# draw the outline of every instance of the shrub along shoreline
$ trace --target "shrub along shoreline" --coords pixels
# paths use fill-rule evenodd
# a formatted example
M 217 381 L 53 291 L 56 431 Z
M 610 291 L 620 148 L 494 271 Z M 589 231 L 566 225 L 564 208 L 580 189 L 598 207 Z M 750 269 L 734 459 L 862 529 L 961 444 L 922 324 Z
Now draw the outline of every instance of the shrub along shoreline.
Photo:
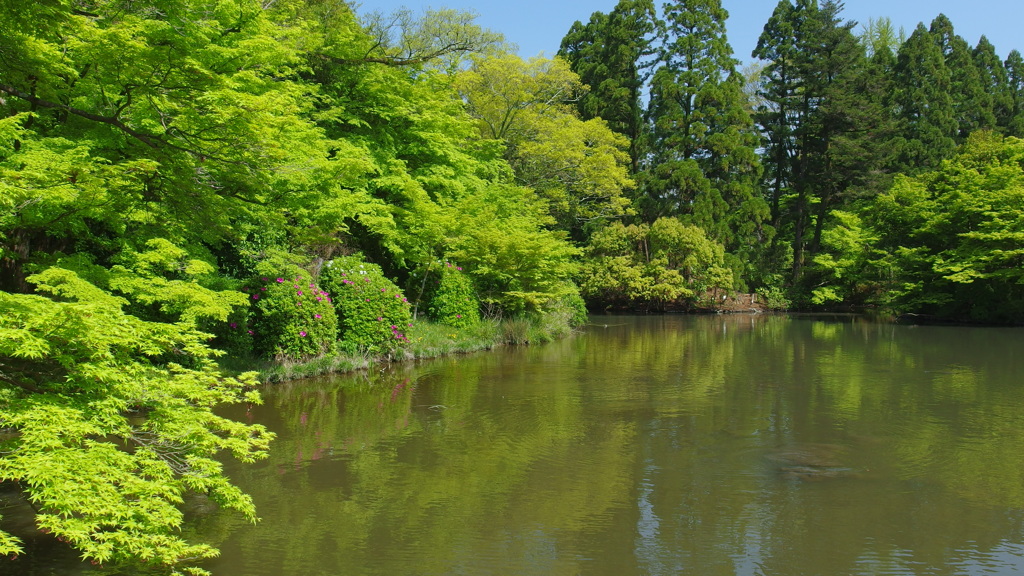
M 401 348 L 374 355 L 340 351 L 304 360 L 269 360 L 250 357 L 225 357 L 218 363 L 223 371 L 235 374 L 254 370 L 260 383 L 266 385 L 329 374 L 340 374 L 368 369 L 381 364 L 417 361 L 490 350 L 498 347 L 546 343 L 567 337 L 576 330 L 564 315 L 557 316 L 549 318 L 515 319 L 483 319 L 469 329 L 460 329 L 427 320 L 417 320 L 407 333 L 408 343 Z
M 300 268 L 279 269 L 276 274 L 267 270 L 240 288 L 250 302 L 248 313 L 235 315 L 211 327 L 215 337 L 211 344 L 225 353 L 218 365 L 228 373 L 256 372 L 259 382 L 267 383 L 365 369 L 375 364 L 423 359 L 492 349 L 500 345 L 548 342 L 565 336 L 586 320 L 586 309 L 576 293 L 550 302 L 541 308 L 509 318 L 480 318 L 481 303 L 472 282 L 455 263 L 443 262 L 435 280 L 420 287 L 423 311 L 418 314 L 403 290 L 385 275 L 381 268 L 358 255 L 335 258 L 324 263 L 315 276 Z

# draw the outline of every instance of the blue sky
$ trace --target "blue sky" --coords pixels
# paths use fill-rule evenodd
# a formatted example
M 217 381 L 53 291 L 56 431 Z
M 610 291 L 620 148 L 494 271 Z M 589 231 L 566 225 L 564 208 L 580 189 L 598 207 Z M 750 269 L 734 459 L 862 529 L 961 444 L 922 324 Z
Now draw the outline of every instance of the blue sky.
M 403 6 L 419 13 L 428 8 L 451 8 L 472 11 L 479 15 L 478 22 L 483 26 L 502 33 L 520 47 L 520 55 L 527 57 L 542 53 L 552 57 L 557 51 L 561 40 L 573 22 L 579 20 L 586 22 L 594 11 L 609 12 L 618 0 L 365 0 L 358 7 L 359 12 L 379 11 L 387 12 Z M 995 47 L 998 55 L 1004 59 L 1013 48 L 1024 53 L 1024 0 L 846 0 L 843 17 L 864 23 L 870 18 L 889 17 L 897 27 L 905 27 L 908 36 L 922 20 L 926 26 L 941 12 L 951 19 L 957 33 L 974 46 L 983 33 Z M 730 15 L 727 25 L 728 38 L 737 59 L 748 61 L 764 24 L 777 4 L 777 0 L 722 0 Z

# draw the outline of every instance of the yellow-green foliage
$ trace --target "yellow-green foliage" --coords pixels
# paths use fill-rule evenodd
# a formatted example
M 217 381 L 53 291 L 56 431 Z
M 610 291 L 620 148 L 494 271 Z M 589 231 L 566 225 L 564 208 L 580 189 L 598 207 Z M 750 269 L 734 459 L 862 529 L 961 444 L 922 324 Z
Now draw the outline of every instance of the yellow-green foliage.
M 1024 141 L 979 131 L 972 135 L 955 157 L 942 163 L 938 169 L 912 178 L 898 177 L 891 189 L 878 197 L 865 209 L 865 217 L 876 240 L 860 248 L 869 262 L 862 274 L 866 279 L 875 280 L 888 291 L 883 300 L 900 311 L 934 314 L 949 317 L 993 321 L 1019 321 L 1024 315 L 1024 274 L 1020 265 L 1024 252 Z
M 256 519 L 251 499 L 228 481 L 216 456 L 226 450 L 245 462 L 264 457 L 272 435 L 261 426 L 238 423 L 215 415 L 213 408 L 222 403 L 260 402 L 252 372 L 232 379 L 220 375 L 212 362 L 215 352 L 204 344 L 208 337 L 189 323 L 147 322 L 122 311 L 129 301 L 94 286 L 69 270 L 52 267 L 30 278 L 46 296 L 0 293 L 0 425 L 10 432 L 3 437 L 0 481 L 16 481 L 37 509 L 37 526 L 78 548 L 85 558 L 108 564 L 137 558 L 171 566 L 216 554 L 210 546 L 186 541 L 181 536 L 183 494 L 190 491 L 206 494 L 215 502 Z M 16 554 L 21 550 L 19 541 L 0 531 L 0 554 Z
M 696 302 L 708 290 L 716 288 L 730 289 L 732 285 L 732 276 L 724 261 L 724 249 L 720 244 L 709 239 L 703 230 L 695 226 L 682 224 L 677 218 L 660 218 L 651 225 L 626 225 L 616 222 L 596 232 L 591 239 L 588 258 L 581 274 L 581 291 L 586 298 L 600 304 L 641 305 L 660 307 L 675 301 Z

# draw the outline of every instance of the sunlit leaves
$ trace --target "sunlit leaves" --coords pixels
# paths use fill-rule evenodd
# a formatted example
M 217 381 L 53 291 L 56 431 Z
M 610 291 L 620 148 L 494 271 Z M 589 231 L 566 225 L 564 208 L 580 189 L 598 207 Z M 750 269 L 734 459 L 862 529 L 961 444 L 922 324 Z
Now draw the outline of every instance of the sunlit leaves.
M 585 92 L 579 78 L 562 59 L 533 58 L 525 61 L 513 55 L 474 59 L 472 68 L 457 75 L 456 86 L 467 103 L 468 111 L 477 119 L 482 137 L 504 141 L 507 147 L 505 156 L 513 168 L 518 183 L 532 188 L 549 201 L 549 211 L 561 229 L 568 230 L 579 240 L 586 224 L 597 219 L 618 217 L 628 212 L 625 193 L 633 188 L 633 181 L 627 176 L 629 140 L 612 132 L 602 119 L 580 120 L 571 104 Z
M 520 187 L 492 185 L 485 188 L 476 196 L 459 203 L 454 209 L 461 217 L 455 236 L 451 239 L 453 259 L 463 264 L 474 279 L 482 302 L 507 313 L 540 310 L 543 305 L 572 291 L 571 281 L 576 271 L 575 257 L 579 252 L 565 240 L 563 233 L 546 229 L 544 225 L 550 222 L 543 203 L 532 191 Z
M 583 86 L 578 76 L 570 71 L 568 64 L 560 58 L 551 59 L 536 57 L 525 61 L 515 55 L 507 54 L 499 57 L 475 58 L 470 69 L 458 75 L 457 86 L 460 92 L 467 100 L 470 113 L 479 120 L 483 137 L 518 142 L 528 135 L 536 116 L 549 116 L 568 113 L 573 109 L 568 105 L 582 94 Z
M 675 218 L 660 218 L 652 224 L 626 225 L 616 222 L 595 233 L 588 248 L 588 259 L 583 267 L 580 282 L 583 295 L 606 306 L 623 305 L 643 305 L 658 310 L 668 306 L 691 305 L 705 298 L 707 290 L 731 289 L 733 279 L 724 262 L 724 250 L 721 245 L 709 239 L 703 229 L 690 225 L 685 225 Z
M 213 414 L 212 408 L 222 403 L 259 402 L 253 373 L 227 379 L 216 371 L 211 361 L 213 351 L 205 346 L 207 336 L 184 324 L 146 322 L 122 312 L 123 300 L 109 296 L 68 270 L 50 269 L 30 279 L 44 291 L 61 295 L 60 301 L 37 296 L 0 293 L 0 384 L 3 394 L 0 416 L 3 426 L 17 433 L 5 437 L 0 479 L 19 482 L 38 510 L 38 526 L 79 548 L 85 557 L 101 562 L 150 558 L 167 566 L 216 553 L 210 546 L 185 542 L 178 533 L 183 517 L 178 506 L 186 489 L 204 493 L 220 504 L 254 518 L 253 502 L 227 481 L 214 457 L 224 450 L 247 462 L 264 455 L 272 436 L 259 426 L 240 424 Z
M 977 132 L 953 160 L 944 162 L 940 169 L 912 178 L 899 176 L 890 190 L 869 202 L 859 213 L 834 211 L 823 233 L 823 252 L 815 258 L 812 270 L 818 284 L 812 292 L 812 302 L 820 305 L 830 300 L 850 302 L 872 302 L 892 306 L 898 311 L 987 320 L 1011 319 L 1019 313 L 1013 301 L 1021 277 L 1019 271 L 1024 252 L 1019 248 L 1024 237 L 1024 178 L 1016 159 L 1021 155 L 1020 142 Z

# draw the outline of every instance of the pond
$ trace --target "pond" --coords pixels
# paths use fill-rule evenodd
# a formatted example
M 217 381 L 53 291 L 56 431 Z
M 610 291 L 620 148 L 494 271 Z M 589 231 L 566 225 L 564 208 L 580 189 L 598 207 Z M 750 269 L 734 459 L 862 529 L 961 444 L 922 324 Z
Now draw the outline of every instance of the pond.
M 261 520 L 256 526 L 198 500 L 190 501 L 190 532 L 222 549 L 220 557 L 203 565 L 217 576 L 344 575 L 965 575 L 1024 574 L 1024 329 L 893 325 L 851 316 L 669 315 L 646 317 L 596 316 L 581 334 L 550 345 L 508 349 L 387 368 L 363 374 L 298 381 L 266 389 L 265 405 L 231 415 L 267 425 L 279 435 L 268 460 L 252 465 L 229 464 L 229 474 L 254 497 Z

